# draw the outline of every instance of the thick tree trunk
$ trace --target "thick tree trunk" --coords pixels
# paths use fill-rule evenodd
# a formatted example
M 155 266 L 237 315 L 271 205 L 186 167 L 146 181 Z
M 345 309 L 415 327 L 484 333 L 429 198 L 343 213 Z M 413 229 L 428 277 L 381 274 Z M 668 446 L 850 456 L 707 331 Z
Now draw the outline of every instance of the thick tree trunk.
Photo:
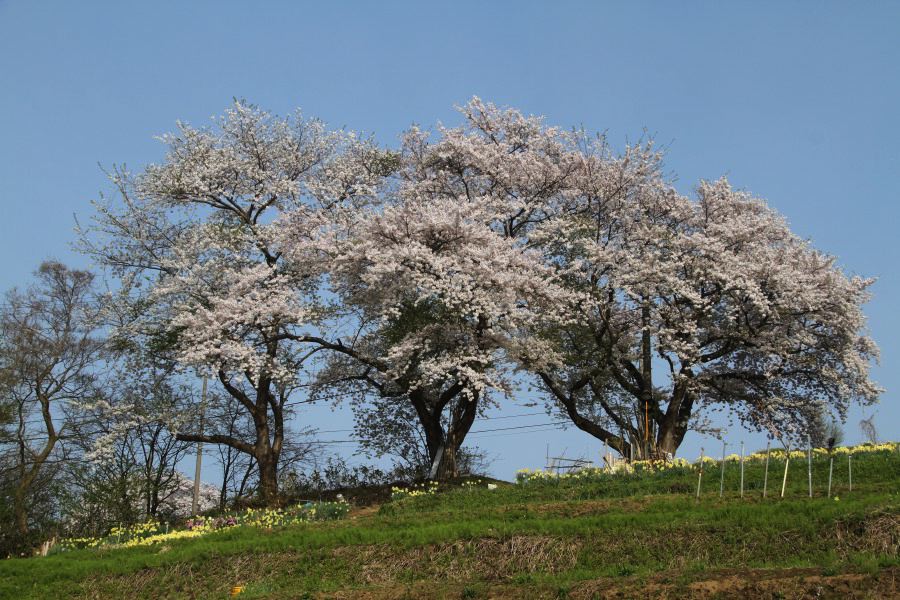
M 277 434 L 274 443 L 270 444 L 268 420 L 259 420 L 256 427 L 257 441 L 255 448 L 255 455 L 259 468 L 259 492 L 266 506 L 274 506 L 278 504 L 278 464 L 280 456 L 280 441 Z M 276 425 L 276 435 L 279 430 Z
M 656 440 L 657 452 L 661 457 L 670 454 L 674 456 L 682 442 L 688 430 L 694 402 L 695 396 L 690 390 L 690 380 L 693 375 L 690 367 L 683 367 L 679 382 L 675 384 L 665 412 L 658 420 L 658 434 Z
M 458 469 L 457 455 L 458 449 L 451 444 L 443 448 L 440 456 L 436 457 L 436 463 L 432 470 L 432 479 L 438 481 L 445 481 L 457 477 L 459 472 Z
M 433 457 L 432 479 L 443 481 L 459 477 L 459 451 L 476 417 L 479 398 L 477 395 L 469 400 L 463 399 L 461 403 L 454 408 L 451 414 L 451 418 L 441 455 Z
M 26 471 L 24 467 L 24 453 L 25 443 L 20 436 L 20 455 L 19 480 L 16 484 L 13 501 L 13 509 L 16 532 L 22 549 L 24 549 L 28 538 L 28 519 L 27 494 L 37 478 L 39 473 L 58 440 L 58 435 L 52 425 L 49 414 L 49 404 L 42 402 L 43 413 L 49 432 L 48 440 L 41 452 L 35 456 L 31 468 Z
M 14 498 L 14 513 L 15 529 L 19 540 L 19 544 L 23 544 L 28 536 L 28 516 L 25 499 L 25 490 L 21 486 L 15 491 Z
M 263 456 L 257 456 L 257 460 L 259 467 L 259 492 L 262 499 L 267 506 L 276 506 L 278 502 L 277 458 L 267 454 Z
M 443 394 L 438 401 L 429 403 L 419 394 L 410 395 L 424 432 L 430 464 L 428 475 L 430 479 L 441 481 L 454 478 L 459 476 L 459 451 L 476 417 L 480 397 L 476 395 L 473 399 L 458 398 L 462 387 L 456 386 Z M 451 411 L 447 430 L 445 431 L 441 423 L 442 410 L 455 398 L 456 404 Z

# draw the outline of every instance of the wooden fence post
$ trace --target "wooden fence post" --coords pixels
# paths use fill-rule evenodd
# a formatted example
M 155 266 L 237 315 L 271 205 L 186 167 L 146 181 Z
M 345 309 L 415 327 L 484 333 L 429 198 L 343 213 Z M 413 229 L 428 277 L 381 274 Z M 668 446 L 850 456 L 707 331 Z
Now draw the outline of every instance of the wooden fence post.
M 771 441 L 767 439 L 767 444 L 765 461 L 764 480 L 763 494 L 763 498 L 766 498 L 767 494 L 767 484 L 769 464 L 770 454 L 770 447 Z

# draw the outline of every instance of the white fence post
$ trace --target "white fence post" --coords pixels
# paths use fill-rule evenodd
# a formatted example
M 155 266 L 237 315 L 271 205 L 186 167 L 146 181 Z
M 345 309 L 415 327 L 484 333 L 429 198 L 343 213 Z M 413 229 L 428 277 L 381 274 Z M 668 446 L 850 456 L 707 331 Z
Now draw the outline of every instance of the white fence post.
M 725 468 L 726 448 L 726 443 L 723 437 L 723 447 L 722 460 L 720 474 L 720 498 L 723 497 L 724 485 L 724 472 Z
M 701 446 L 699 467 L 698 482 L 696 494 L 696 498 L 699 500 L 700 496 L 702 476 L 703 472 L 704 464 L 704 450 Z
M 785 447 L 786 456 L 785 454 L 785 467 L 781 492 L 781 498 L 783 498 L 785 494 L 787 476 L 788 476 L 789 459 L 790 455 L 789 445 L 788 443 Z
M 827 497 L 830 498 L 831 496 L 832 481 L 833 467 L 834 458 L 832 453 L 830 453 L 829 471 L 828 480 L 828 488 Z
M 812 453 L 811 440 L 809 435 L 807 435 L 808 447 L 808 486 L 809 496 L 811 499 L 813 495 L 812 486 Z
M 852 492 L 852 449 L 848 454 L 848 474 L 849 492 Z

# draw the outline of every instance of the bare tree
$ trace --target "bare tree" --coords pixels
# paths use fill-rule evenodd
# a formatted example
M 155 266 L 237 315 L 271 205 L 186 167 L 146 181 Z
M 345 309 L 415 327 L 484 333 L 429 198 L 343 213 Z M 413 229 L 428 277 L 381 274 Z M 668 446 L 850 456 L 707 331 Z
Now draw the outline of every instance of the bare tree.
M 874 420 L 875 416 L 873 415 L 866 419 L 861 420 L 859 424 L 861 432 L 866 441 L 873 444 L 877 444 L 878 440 L 878 436 Z
M 103 343 L 98 334 L 96 305 L 92 300 L 93 275 L 89 272 L 71 269 L 60 263 L 50 261 L 42 264 L 36 273 L 36 283 L 24 291 L 13 290 L 6 294 L 0 313 L 0 396 L 7 398 L 14 414 L 15 430 L 12 438 L 11 466 L 15 473 L 13 508 L 16 533 L 24 545 L 29 533 L 29 494 L 45 472 L 45 468 L 63 457 L 62 443 L 72 428 L 73 416 L 82 404 L 96 396 L 96 378 L 94 368 L 101 358 Z

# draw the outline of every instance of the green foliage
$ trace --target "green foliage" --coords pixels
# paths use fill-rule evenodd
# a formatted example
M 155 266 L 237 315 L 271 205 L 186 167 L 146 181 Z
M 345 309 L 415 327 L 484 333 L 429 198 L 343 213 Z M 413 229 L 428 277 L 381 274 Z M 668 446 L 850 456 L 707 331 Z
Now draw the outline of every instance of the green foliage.
M 390 346 L 401 342 L 410 334 L 426 327 L 440 322 L 446 316 L 442 314 L 440 305 L 433 301 L 408 301 L 403 303 L 399 310 L 399 314 L 389 320 L 382 329 L 382 333 L 385 343 Z

